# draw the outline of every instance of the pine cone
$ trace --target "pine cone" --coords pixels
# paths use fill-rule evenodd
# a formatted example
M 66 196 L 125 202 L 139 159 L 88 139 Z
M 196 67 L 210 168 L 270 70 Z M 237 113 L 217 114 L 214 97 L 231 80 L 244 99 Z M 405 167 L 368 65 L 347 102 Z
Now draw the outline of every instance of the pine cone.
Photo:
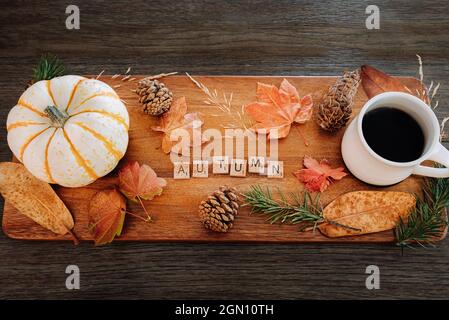
M 170 90 L 161 82 L 157 80 L 149 78 L 145 78 L 140 80 L 136 92 L 139 96 L 139 101 L 143 106 L 143 111 L 147 114 L 151 115 L 156 116 L 160 115 L 169 110 L 172 102 L 172 94 Z
M 232 228 L 235 217 L 237 215 L 239 206 L 238 201 L 238 194 L 236 189 L 225 186 L 222 186 L 199 205 L 199 214 L 205 228 L 219 232 L 227 232 L 231 228 Z
M 330 132 L 334 132 L 345 126 L 351 116 L 354 97 L 357 92 L 358 87 L 360 83 L 360 74 L 359 69 L 351 72 L 345 72 L 328 91 L 323 97 L 318 107 L 317 124 L 323 129 Z

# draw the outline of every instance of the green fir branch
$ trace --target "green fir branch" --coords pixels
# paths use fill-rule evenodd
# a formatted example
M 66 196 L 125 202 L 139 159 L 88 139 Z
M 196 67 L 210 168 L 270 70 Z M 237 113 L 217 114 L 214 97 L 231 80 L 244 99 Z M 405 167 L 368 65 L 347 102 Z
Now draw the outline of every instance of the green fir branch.
M 401 219 L 395 227 L 396 244 L 401 247 L 411 247 L 416 244 L 425 247 L 434 246 L 434 242 L 442 238 L 447 226 L 447 219 L 446 208 L 449 204 L 449 178 L 426 178 L 423 188 L 423 199 L 417 199 L 416 207 L 406 220 Z
M 271 191 L 269 188 L 264 189 L 261 185 L 253 185 L 249 192 L 243 194 L 246 203 L 243 205 L 251 205 L 251 214 L 260 214 L 266 216 L 268 222 L 272 224 L 277 223 L 297 224 L 303 222 L 320 222 L 324 220 L 320 209 L 319 208 L 319 201 L 318 197 L 312 200 L 309 194 L 305 192 L 303 200 L 297 194 L 290 194 L 294 204 L 289 203 L 287 198 L 283 192 L 278 189 L 280 200 L 275 200 Z
M 30 84 L 43 80 L 49 80 L 56 77 L 61 76 L 65 74 L 65 67 L 61 60 L 58 59 L 55 55 L 51 54 L 44 54 L 40 59 L 37 66 L 33 70 L 33 77 Z

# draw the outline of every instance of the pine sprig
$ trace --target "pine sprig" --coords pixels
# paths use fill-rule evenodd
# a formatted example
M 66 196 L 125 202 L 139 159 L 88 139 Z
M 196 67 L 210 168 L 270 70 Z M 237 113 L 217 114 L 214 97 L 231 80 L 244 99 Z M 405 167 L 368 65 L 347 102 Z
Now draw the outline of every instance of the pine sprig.
M 423 199 L 417 199 L 416 208 L 412 211 L 407 220 L 400 220 L 395 229 L 396 244 L 401 247 L 410 247 L 417 243 L 423 247 L 433 246 L 436 240 L 440 239 L 443 235 L 447 226 L 447 216 L 444 210 L 449 204 L 449 178 L 427 178 L 423 188 Z
M 243 194 L 247 205 L 251 205 L 251 213 L 265 215 L 270 223 L 282 223 L 297 224 L 305 221 L 310 222 L 320 222 L 324 220 L 319 204 L 319 198 L 312 199 L 309 193 L 304 193 L 304 198 L 302 199 L 296 194 L 291 193 L 291 197 L 294 203 L 289 203 L 287 198 L 281 190 L 278 190 L 280 198 L 280 200 L 275 200 L 270 189 L 268 188 L 264 189 L 259 185 L 253 185 L 249 192 Z
M 449 204 L 449 178 L 427 178 L 425 182 L 423 190 L 424 196 L 424 200 L 428 203 L 433 207 L 435 211 L 439 211 L 440 212 L 446 208 Z M 441 168 L 441 165 L 436 165 L 436 167 Z
M 318 195 L 314 198 L 306 191 L 302 197 L 295 193 L 290 193 L 290 199 L 278 188 L 279 200 L 275 199 L 271 191 L 268 187 L 265 189 L 259 185 L 253 185 L 249 192 L 242 194 L 245 199 L 245 205 L 251 205 L 251 213 L 263 215 L 267 217 L 267 221 L 272 224 L 276 223 L 291 224 L 304 224 L 302 230 L 310 226 L 316 226 L 321 223 L 325 222 L 356 231 L 360 231 L 359 229 L 348 226 L 326 219 L 323 215 L 323 211 Z
M 40 59 L 36 68 L 33 69 L 33 77 L 31 81 L 32 84 L 39 81 L 44 80 L 49 80 L 56 77 L 61 76 L 65 74 L 65 66 L 55 55 L 51 54 L 44 54 Z

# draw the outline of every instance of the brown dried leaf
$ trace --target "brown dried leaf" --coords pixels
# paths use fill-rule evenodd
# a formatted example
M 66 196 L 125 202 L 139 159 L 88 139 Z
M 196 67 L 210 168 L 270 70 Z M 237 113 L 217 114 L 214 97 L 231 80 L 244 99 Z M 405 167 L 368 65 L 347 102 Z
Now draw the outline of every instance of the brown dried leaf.
M 70 230 L 74 227 L 74 221 L 69 211 L 62 201 L 54 191 L 50 185 L 36 178 L 28 172 L 22 164 L 7 162 L 2 162 L 0 165 L 0 192 L 7 201 L 23 214 L 47 229 L 57 234 L 63 235 L 70 232 L 74 238 Z M 77 242 L 75 237 L 75 243 Z
M 122 230 L 126 213 L 126 200 L 124 196 L 115 189 L 101 190 L 93 196 L 90 202 L 88 214 L 89 216 L 89 227 L 94 237 L 95 245 L 103 245 L 112 242 L 116 235 L 120 237 Z
M 361 68 L 361 75 L 362 85 L 369 99 L 379 94 L 384 92 L 397 91 L 401 92 L 410 93 L 406 86 L 399 80 L 386 74 L 383 72 L 368 65 L 362 65 Z
M 361 230 L 353 230 L 336 225 L 330 222 L 319 225 L 319 230 L 328 237 L 338 237 L 371 233 L 393 229 L 400 218 L 406 219 L 416 204 L 416 199 L 411 193 L 386 191 L 358 191 L 346 193 L 333 201 L 324 209 L 323 214 L 326 220 Z

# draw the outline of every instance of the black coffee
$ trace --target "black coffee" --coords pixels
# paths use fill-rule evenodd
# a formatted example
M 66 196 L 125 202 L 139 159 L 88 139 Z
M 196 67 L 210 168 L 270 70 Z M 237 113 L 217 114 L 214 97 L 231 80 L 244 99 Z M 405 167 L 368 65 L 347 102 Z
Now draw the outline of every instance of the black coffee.
M 418 159 L 423 154 L 424 146 L 424 134 L 422 129 L 415 119 L 405 112 L 401 110 L 390 107 L 381 107 L 368 112 L 365 115 L 362 122 L 362 129 L 364 137 L 371 149 L 380 156 L 386 159 L 396 162 L 408 162 Z

